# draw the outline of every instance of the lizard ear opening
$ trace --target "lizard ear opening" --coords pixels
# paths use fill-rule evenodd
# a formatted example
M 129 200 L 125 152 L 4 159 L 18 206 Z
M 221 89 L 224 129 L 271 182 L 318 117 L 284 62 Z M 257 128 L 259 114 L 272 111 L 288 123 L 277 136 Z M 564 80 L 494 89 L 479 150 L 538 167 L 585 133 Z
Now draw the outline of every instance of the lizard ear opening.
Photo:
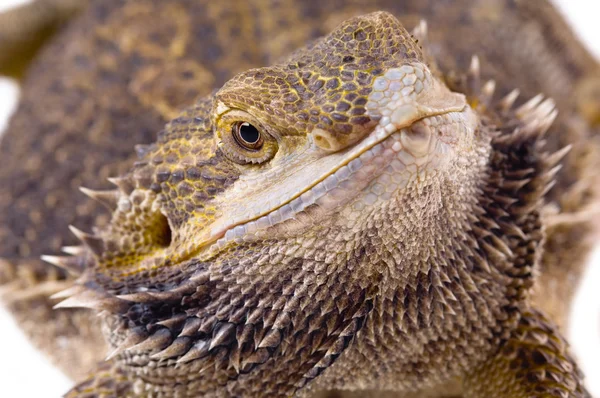
M 89 252 L 94 256 L 88 267 L 91 274 L 100 274 L 118 280 L 128 275 L 135 275 L 149 266 L 154 267 L 158 265 L 153 258 L 159 253 L 169 248 L 173 239 L 172 227 L 168 218 L 160 209 L 158 205 L 158 198 L 154 192 L 142 189 L 135 189 L 130 193 L 120 192 L 117 206 L 113 212 L 111 222 L 105 229 L 98 231 L 93 235 L 86 234 L 74 230 L 74 232 L 84 245 L 90 248 Z M 129 181 L 125 178 L 121 180 Z
M 156 234 L 157 242 L 160 246 L 165 247 L 170 246 L 172 239 L 172 231 L 169 223 L 167 217 L 161 214 L 158 221 L 157 220 L 158 229 Z

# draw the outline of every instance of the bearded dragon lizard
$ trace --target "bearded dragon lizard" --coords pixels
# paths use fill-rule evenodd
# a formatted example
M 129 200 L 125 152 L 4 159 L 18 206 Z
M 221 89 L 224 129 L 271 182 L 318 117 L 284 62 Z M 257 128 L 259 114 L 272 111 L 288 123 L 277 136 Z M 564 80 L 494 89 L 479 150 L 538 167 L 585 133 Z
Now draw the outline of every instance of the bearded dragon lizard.
M 581 374 L 559 330 L 596 231 L 598 139 L 598 66 L 547 1 L 462 1 L 278 2 L 122 1 L 79 2 L 82 12 L 62 26 L 57 15 L 73 15 L 72 2 L 49 2 L 53 11 L 26 27 L 35 37 L 49 21 L 60 31 L 47 46 L 19 57 L 11 40 L 0 41 L 7 52 L 0 69 L 22 77 L 23 97 L 1 144 L 0 282 L 8 305 L 30 336 L 68 373 L 82 380 L 66 397 L 331 396 L 587 397 Z M 64 233 L 68 223 L 87 227 L 90 233 L 71 227 L 75 240 Z M 34 15 L 35 8 L 24 8 L 19 15 Z M 33 56 L 32 64 L 24 72 L 21 65 Z M 94 203 L 75 193 L 80 188 Z M 102 185 L 108 176 L 114 190 Z

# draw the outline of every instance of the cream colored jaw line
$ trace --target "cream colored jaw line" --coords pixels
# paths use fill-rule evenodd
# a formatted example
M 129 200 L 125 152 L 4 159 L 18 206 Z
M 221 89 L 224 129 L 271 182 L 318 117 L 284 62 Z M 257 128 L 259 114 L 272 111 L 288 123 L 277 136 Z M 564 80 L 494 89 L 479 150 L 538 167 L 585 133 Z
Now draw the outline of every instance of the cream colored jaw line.
M 228 231 L 240 225 L 243 225 L 259 219 L 276 211 L 312 189 L 321 182 L 344 166 L 396 133 L 420 120 L 430 117 L 442 115 L 454 112 L 460 112 L 464 107 L 457 109 L 451 108 L 436 112 L 433 112 L 410 119 L 406 122 L 396 127 L 396 129 L 390 132 L 386 131 L 381 125 L 377 125 L 372 133 L 369 134 L 362 142 L 379 133 L 382 137 L 374 138 L 372 142 L 366 145 L 362 148 L 350 158 L 346 158 L 326 174 L 315 180 L 306 188 L 292 196 L 285 202 L 281 203 L 277 206 L 246 220 L 238 221 L 237 223 L 228 225 L 224 228 L 222 228 L 216 232 L 211 232 L 214 223 L 206 228 L 200 238 L 195 250 L 185 258 L 191 258 L 196 256 L 211 247 L 216 241 L 225 236 Z

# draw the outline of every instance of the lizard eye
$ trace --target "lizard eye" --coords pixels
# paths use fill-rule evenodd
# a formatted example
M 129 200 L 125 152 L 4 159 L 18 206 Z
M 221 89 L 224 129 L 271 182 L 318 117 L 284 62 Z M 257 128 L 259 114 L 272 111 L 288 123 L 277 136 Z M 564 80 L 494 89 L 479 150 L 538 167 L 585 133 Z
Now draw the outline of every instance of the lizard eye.
M 239 110 L 233 110 L 222 115 L 217 123 L 217 137 L 219 140 L 219 146 L 225 155 L 233 161 L 239 164 L 258 164 L 263 163 L 271 159 L 276 153 L 278 149 L 278 145 L 277 141 L 259 121 L 254 117 L 246 112 Z
M 241 147 L 250 150 L 259 150 L 263 146 L 264 142 L 261 132 L 258 129 L 248 122 L 239 121 L 241 122 L 235 122 L 232 126 L 232 133 L 235 140 Z

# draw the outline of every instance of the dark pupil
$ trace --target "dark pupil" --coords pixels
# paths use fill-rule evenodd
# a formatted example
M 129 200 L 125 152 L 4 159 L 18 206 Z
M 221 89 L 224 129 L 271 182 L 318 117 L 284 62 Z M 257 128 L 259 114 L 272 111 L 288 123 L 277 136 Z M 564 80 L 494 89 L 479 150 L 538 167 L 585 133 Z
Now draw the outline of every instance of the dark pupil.
M 260 134 L 258 130 L 252 125 L 246 122 L 245 122 L 240 125 L 239 130 L 239 134 L 242 139 L 246 142 L 250 144 L 254 144 L 255 143 L 259 140 Z

